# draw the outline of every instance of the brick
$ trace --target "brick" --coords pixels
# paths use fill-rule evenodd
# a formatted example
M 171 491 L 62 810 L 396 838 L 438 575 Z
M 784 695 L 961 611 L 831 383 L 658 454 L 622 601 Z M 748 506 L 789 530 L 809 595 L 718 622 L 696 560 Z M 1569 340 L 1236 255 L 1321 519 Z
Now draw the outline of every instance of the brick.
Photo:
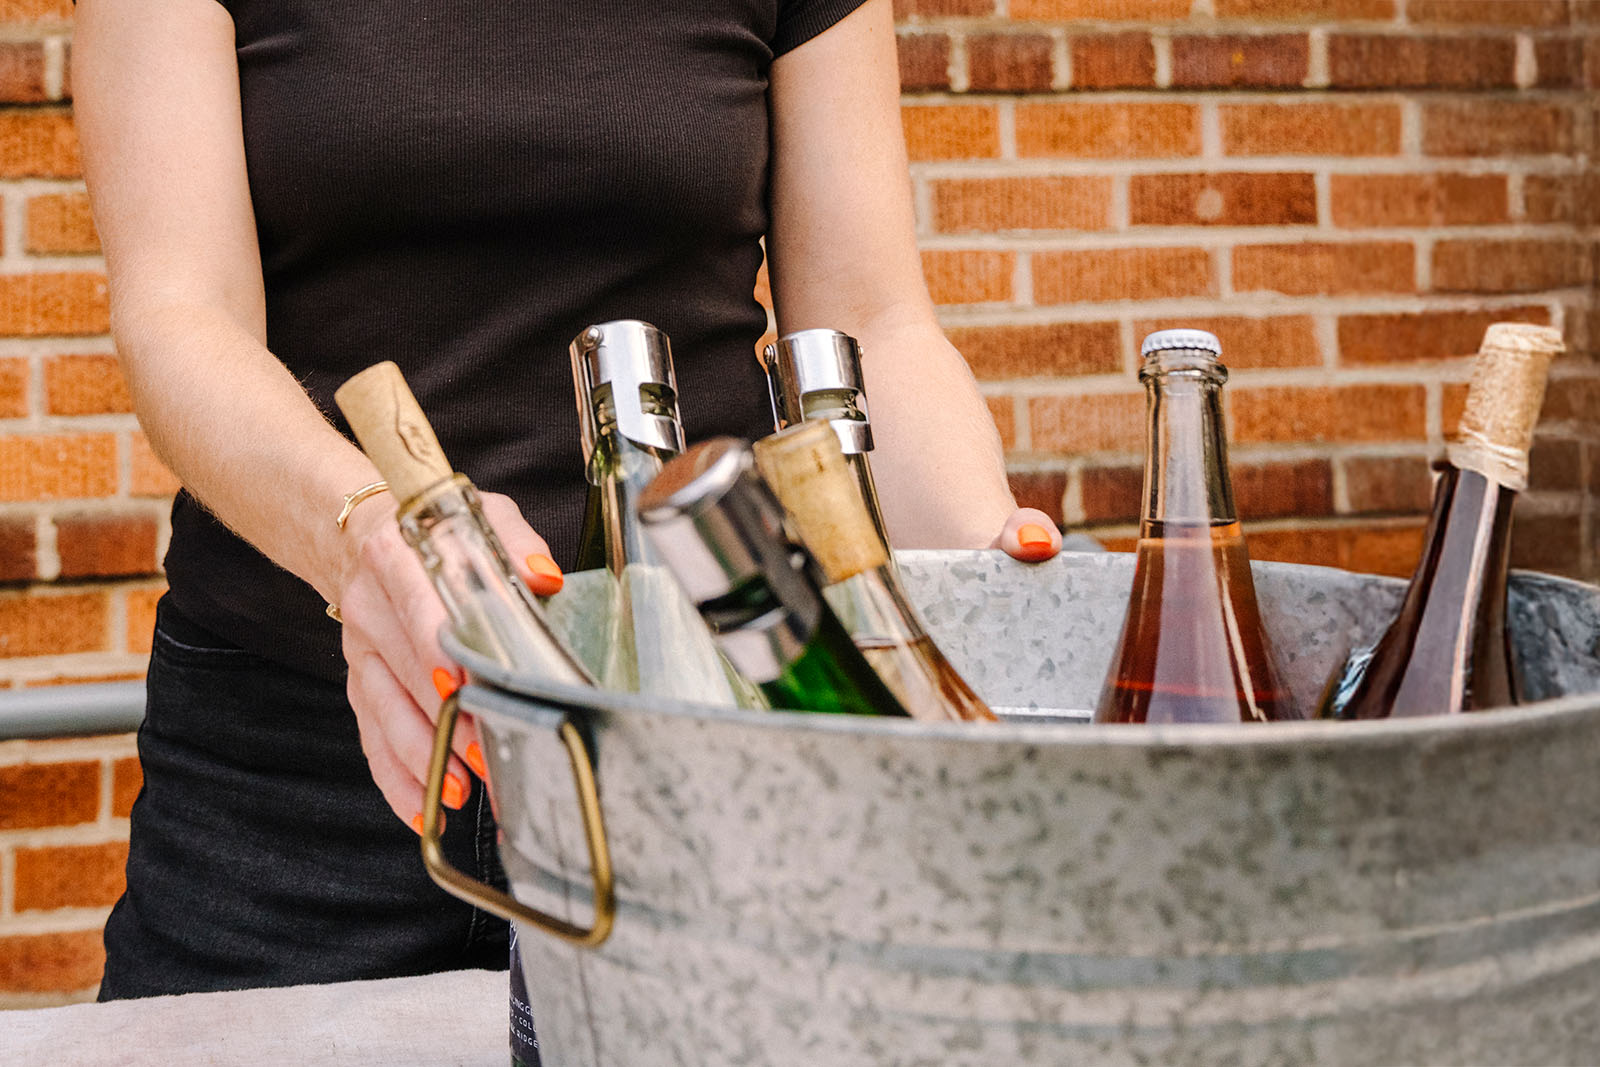
M 1351 512 L 1367 514 L 1414 514 L 1428 511 L 1432 494 L 1432 476 L 1427 459 L 1411 456 L 1391 456 L 1387 457 L 1346 457 L 1342 461 L 1347 499 Z
M 72 17 L 74 8 L 71 0 L 0 0 L 0 22 L 20 22 L 69 21 Z
M 1035 303 L 1040 305 L 1214 295 L 1215 289 L 1209 252 L 1201 248 L 1132 248 L 1034 253 L 1032 264 Z
M 1584 54 L 1581 84 L 1588 88 L 1600 88 L 1600 33 L 1586 38 L 1583 48 Z
M 1510 239 L 1464 239 L 1441 241 L 1434 246 L 1432 260 L 1432 284 L 1435 291 L 1498 292 L 1528 292 L 1589 284 L 1593 279 L 1592 245 L 1576 240 Z
M 1348 366 L 1364 366 L 1459 358 L 1476 354 L 1488 325 L 1498 322 L 1523 322 L 1544 325 L 1549 323 L 1549 309 L 1538 306 L 1522 306 L 1484 311 L 1461 311 L 1449 310 L 1342 316 L 1338 322 L 1339 362 Z
M 95 761 L 70 761 L 49 763 L 29 763 L 0 767 L 0 830 L 16 830 L 75 825 L 95 821 L 99 811 L 100 762 Z
M 1080 476 L 1080 498 L 1086 521 L 1093 523 L 1114 523 L 1137 522 L 1143 515 L 1143 468 L 1135 466 L 1116 467 L 1095 467 L 1083 469 Z
M 945 305 L 1006 301 L 1012 298 L 1012 280 L 1015 270 L 1015 253 L 999 251 L 954 251 L 930 250 L 921 253 L 923 271 L 934 303 Z
M 0 581 L 6 582 L 31 581 L 37 577 L 37 549 L 35 523 L 29 517 L 0 517 Z
M 1145 400 L 1143 394 L 1114 394 L 1110 395 L 1077 395 L 1031 398 L 1028 403 L 1034 450 L 1041 452 L 1072 453 L 1103 452 L 1143 452 L 1145 445 Z
M 1010 7 L 1011 18 L 1019 20 L 1064 21 L 1089 20 L 1155 22 L 1186 20 L 1190 15 L 1191 0 L 1012 0 Z
M 100 929 L 0 937 L 0 993 L 57 993 L 89 989 L 99 981 L 104 968 L 104 950 Z
M 962 104 L 906 106 L 901 111 L 909 159 L 913 161 L 989 158 L 998 158 L 1000 151 L 998 111 L 991 105 Z
M 1253 464 L 1232 463 L 1230 471 L 1232 488 L 1238 515 L 1245 520 L 1301 516 L 1305 517 L 1324 516 L 1332 513 L 1332 468 L 1327 459 L 1308 459 L 1296 461 Z
M 902 90 L 908 92 L 949 89 L 950 85 L 949 73 L 951 46 L 949 35 L 941 33 L 902 33 L 897 36 L 897 50 L 900 82 Z
M 1516 42 L 1511 36 L 1445 37 L 1387 34 L 1333 34 L 1328 40 L 1329 84 L 1336 89 L 1409 88 L 1444 89 L 1514 88 L 1515 84 Z
M 1108 227 L 1112 196 L 1112 179 L 1100 177 L 1005 177 L 939 180 L 932 183 L 934 228 L 941 232 L 995 232 L 1013 230 L 1102 230 Z
M 1310 18 L 1317 21 L 1356 19 L 1387 20 L 1394 18 L 1396 11 L 1395 0 L 1214 0 L 1215 14 L 1220 18 L 1278 19 L 1299 19 Z
M 117 489 L 116 442 L 113 435 L 106 433 L 17 435 L 0 437 L 0 501 L 30 501 L 111 496 Z
M 1217 336 L 1222 345 L 1224 365 L 1234 370 L 1268 367 L 1314 366 L 1322 364 L 1322 357 L 1313 322 L 1309 316 L 1298 315 L 1262 318 L 1225 317 L 1143 320 L 1134 322 L 1135 337 L 1140 341 L 1150 333 L 1164 329 L 1189 328 L 1205 330 Z
M 1596 426 L 1600 426 L 1600 379 L 1585 377 L 1564 377 L 1549 382 L 1542 411 L 1542 419 L 1547 423 L 1573 421 L 1590 430 Z
M 1536 101 L 1480 100 L 1433 102 L 1422 104 L 1423 148 L 1425 153 L 1432 156 L 1488 157 L 1513 155 L 1570 154 L 1574 145 L 1574 123 L 1571 109 L 1561 104 Z
M 1491 25 L 1520 28 L 1564 25 L 1567 20 L 1567 0 L 1409 0 L 1406 13 L 1408 21 L 1417 25 Z
M 157 570 L 156 552 L 157 524 L 152 515 L 114 514 L 60 515 L 55 520 L 61 578 L 68 579 L 98 577 L 147 575 Z
M 1543 88 L 1573 88 L 1582 87 L 1584 83 L 1584 69 L 1583 42 L 1575 38 L 1560 37 L 1535 40 L 1534 47 L 1536 74 L 1536 86 Z
M 61 595 L 39 594 L 16 594 L 0 596 L 0 658 L 16 658 L 107 650 L 107 626 L 109 607 L 106 593 L 97 591 Z
M 991 326 L 953 327 L 946 330 L 947 336 L 966 359 L 975 376 L 981 379 L 1002 379 L 1038 376 L 1067 376 L 1119 372 L 1122 368 L 1120 330 L 1115 322 L 1085 323 L 1011 324 Z
M 1398 105 L 1386 103 L 1262 103 L 1221 105 L 1220 112 L 1224 150 L 1228 155 L 1317 155 L 1342 156 L 1393 155 L 1400 151 L 1401 115 Z
M 110 328 L 106 281 L 102 274 L 87 272 L 65 272 L 0 276 L 0 335 L 26 336 L 103 334 Z
M 132 412 L 132 402 L 116 356 L 86 354 L 49 357 L 44 361 L 44 379 L 47 411 L 56 415 L 78 415 Z
M 30 366 L 27 358 L 0 358 L 0 418 L 18 418 L 27 416 L 29 412 L 29 396 Z
M 1530 478 L 1529 489 L 1543 491 L 1581 491 L 1584 487 L 1582 444 L 1579 440 L 1541 435 L 1535 439 L 1529 453 Z
M 133 804 L 143 784 L 141 764 L 136 756 L 114 760 L 112 767 L 112 780 L 111 813 L 114 818 L 127 818 L 131 812 Z
M 47 99 L 44 76 L 45 70 L 43 47 L 39 41 L 0 43 L 0 101 L 8 103 L 40 103 Z
M 127 652 L 148 654 L 151 650 L 157 603 L 165 592 L 165 587 L 130 589 L 126 595 L 126 618 L 125 641 Z
M 1016 401 L 1010 396 L 985 396 L 985 402 L 1000 439 L 1003 450 L 1009 452 L 1016 448 Z
M 1357 572 L 1409 577 L 1421 552 L 1424 527 L 1420 522 L 1406 525 L 1310 527 L 1272 530 L 1251 530 L 1248 535 L 1248 548 L 1253 559 L 1338 567 Z
M 1410 242 L 1340 243 L 1305 243 L 1237 246 L 1233 251 L 1233 287 L 1239 292 L 1272 291 L 1293 295 L 1399 292 L 1415 291 L 1414 254 Z
M 995 10 L 995 0 L 894 0 L 893 9 L 896 20 L 914 16 L 936 17 L 943 16 L 976 16 L 993 14 Z
M 969 88 L 974 91 L 1017 92 L 1046 91 L 1051 88 L 1054 76 L 1053 43 L 1049 36 L 1034 34 L 980 34 L 967 37 L 967 50 Z
M 1349 228 L 1393 226 L 1427 227 L 1499 223 L 1509 220 L 1507 182 L 1504 175 L 1437 174 L 1371 175 L 1332 175 L 1330 189 L 1332 219 L 1336 225 Z
M 47 688 L 63 686 L 113 682 L 140 681 L 146 676 L 142 671 L 121 671 L 117 672 L 86 674 L 56 675 L 42 678 L 29 678 L 22 684 L 27 688 Z
M 1535 515 L 1519 514 L 1513 523 L 1511 534 L 1510 562 L 1512 567 L 1554 573 L 1576 571 L 1582 561 L 1583 549 L 1580 520 L 1574 515 Z
M 130 495 L 137 497 L 152 497 L 157 498 L 173 496 L 181 487 L 180 482 L 156 456 L 142 433 L 134 432 L 131 437 L 131 465 Z
M 126 840 L 89 845 L 18 848 L 15 853 L 14 909 L 19 912 L 75 907 L 108 907 L 116 902 L 124 889 L 128 844 Z
M 1309 225 L 1317 222 L 1317 195 L 1313 176 L 1308 173 L 1267 173 L 1243 172 L 1212 174 L 1149 174 L 1132 176 L 1129 187 L 1130 219 L 1131 225 Z
M 1562 223 L 1578 225 L 1592 225 L 1600 221 L 1600 173 L 1595 174 L 1527 175 L 1524 180 L 1524 204 L 1526 221 L 1536 223 Z
M 1304 34 L 1230 35 L 1182 35 L 1173 39 L 1171 85 L 1177 88 L 1252 88 L 1297 87 L 1307 79 L 1309 68 L 1309 38 Z
M 80 176 L 81 167 L 77 137 L 70 115 L 66 110 L 0 110 L 0 178 L 40 177 L 73 178 Z
M 1071 69 L 1071 84 L 1074 89 L 1148 88 L 1155 86 L 1156 66 L 1153 42 L 1149 34 L 1140 32 L 1114 34 L 1098 34 L 1073 37 L 1070 43 Z
M 1272 442 L 1309 443 L 1420 440 L 1425 437 L 1426 392 L 1421 385 L 1377 385 L 1301 386 L 1234 388 L 1227 403 L 1232 426 L 1230 439 L 1239 443 Z
M 1441 424 L 1443 436 L 1447 439 L 1453 439 L 1457 434 L 1464 407 L 1468 386 L 1464 383 L 1445 383 L 1441 388 Z
M 27 230 L 26 247 L 28 252 L 55 254 L 94 253 L 101 249 L 94 224 L 87 194 L 71 193 L 67 194 L 47 194 L 31 197 L 27 203 Z
M 1015 114 L 1017 150 L 1020 157 L 1089 158 L 1150 158 L 1198 155 L 1201 149 L 1199 110 L 1193 104 L 1165 102 L 1121 102 L 1076 101 L 1061 103 L 1019 103 Z
M 1066 485 L 1066 473 L 1059 471 L 1040 472 L 1012 472 L 1007 476 L 1013 494 L 1019 507 L 1034 508 L 1044 512 L 1059 527 L 1062 523 L 1063 498 Z

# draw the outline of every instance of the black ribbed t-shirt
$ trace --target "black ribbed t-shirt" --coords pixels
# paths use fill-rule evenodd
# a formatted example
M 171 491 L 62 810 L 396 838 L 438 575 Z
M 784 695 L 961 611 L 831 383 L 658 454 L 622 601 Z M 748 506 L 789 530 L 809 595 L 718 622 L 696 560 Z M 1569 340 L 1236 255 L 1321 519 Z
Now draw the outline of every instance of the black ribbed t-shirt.
M 235 21 L 247 162 L 265 279 L 268 345 L 344 432 L 331 394 L 348 377 L 383 358 L 399 363 L 455 466 L 483 488 L 511 494 L 566 567 L 573 561 L 585 490 L 566 344 L 587 324 L 621 318 L 644 318 L 672 338 L 687 436 L 758 435 L 770 422 L 754 348 L 766 318 L 752 294 L 767 222 L 768 151 L 767 72 L 773 58 L 834 24 L 863 0 L 686 0 L 472 3 L 455 0 L 222 0 Z M 173 606 L 222 640 L 327 679 L 344 674 L 337 630 L 312 587 L 278 568 L 180 492 L 166 564 Z

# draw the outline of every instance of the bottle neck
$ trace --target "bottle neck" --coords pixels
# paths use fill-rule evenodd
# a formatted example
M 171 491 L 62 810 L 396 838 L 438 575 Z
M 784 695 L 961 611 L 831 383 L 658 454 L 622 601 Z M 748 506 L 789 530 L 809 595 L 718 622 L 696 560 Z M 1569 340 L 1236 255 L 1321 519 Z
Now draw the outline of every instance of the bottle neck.
M 594 451 L 589 460 L 590 518 L 579 557 L 596 565 L 601 562 L 616 575 L 630 564 L 659 565 L 663 562 L 638 521 L 636 503 L 639 495 L 676 453 L 669 450 L 637 443 L 620 432 L 609 396 L 596 401 L 595 410 L 597 432 Z
M 1219 526 L 1237 521 L 1228 471 L 1225 429 L 1221 404 L 1222 375 L 1203 370 L 1185 369 L 1144 373 L 1148 402 L 1147 443 L 1142 524 L 1147 533 L 1153 526 Z

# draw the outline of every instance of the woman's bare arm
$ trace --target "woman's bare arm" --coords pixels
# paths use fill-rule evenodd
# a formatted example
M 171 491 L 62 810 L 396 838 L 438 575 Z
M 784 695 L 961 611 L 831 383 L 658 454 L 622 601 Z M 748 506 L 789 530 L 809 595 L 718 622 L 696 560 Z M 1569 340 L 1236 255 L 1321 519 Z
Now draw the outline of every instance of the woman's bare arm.
M 969 369 L 939 328 L 921 272 L 900 115 L 894 31 L 889 0 L 871 0 L 840 23 L 775 61 L 771 70 L 773 165 L 768 255 L 774 301 L 780 332 L 827 326 L 855 336 L 862 346 L 877 448 L 872 458 L 890 534 L 899 547 L 999 547 L 1027 559 L 1055 554 L 1060 538 L 1049 518 L 1032 509 L 1018 510 L 1007 484 L 1000 441 Z M 1029 524 L 1049 533 L 1050 546 L 1028 548 L 1018 542 L 1017 530 Z

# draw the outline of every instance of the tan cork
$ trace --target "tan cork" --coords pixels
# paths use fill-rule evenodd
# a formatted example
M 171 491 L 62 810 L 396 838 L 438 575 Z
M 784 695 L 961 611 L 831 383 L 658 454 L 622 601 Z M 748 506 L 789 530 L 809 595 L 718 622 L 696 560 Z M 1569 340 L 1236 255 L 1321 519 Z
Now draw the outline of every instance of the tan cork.
M 758 469 L 785 508 L 795 532 L 816 559 L 829 585 L 841 582 L 857 574 L 888 564 L 888 549 L 878 535 L 854 475 L 845 458 L 832 424 L 825 421 L 801 422 L 753 444 Z
M 1559 331 L 1551 327 L 1497 322 L 1488 328 L 1475 362 L 1457 440 L 1449 449 L 1449 459 L 1458 468 L 1475 470 L 1518 492 L 1527 485 L 1529 450 L 1543 400 L 1551 360 L 1565 348 Z
M 335 393 L 335 399 L 364 451 L 380 471 L 401 507 L 453 473 L 433 430 L 396 364 L 386 361 L 367 368 L 344 383 Z

